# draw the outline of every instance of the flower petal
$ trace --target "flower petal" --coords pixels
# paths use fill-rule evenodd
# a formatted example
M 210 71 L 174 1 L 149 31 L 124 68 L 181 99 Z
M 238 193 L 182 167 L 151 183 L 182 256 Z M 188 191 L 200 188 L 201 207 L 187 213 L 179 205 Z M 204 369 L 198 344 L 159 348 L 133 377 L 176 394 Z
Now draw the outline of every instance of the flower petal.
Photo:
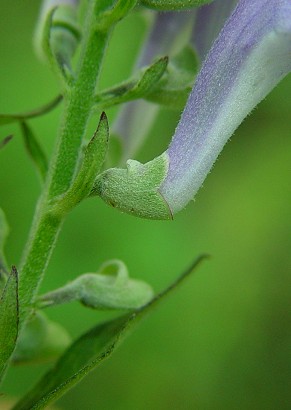
M 219 35 L 207 57 L 191 93 L 171 143 L 167 151 L 169 158 L 169 169 L 165 180 L 160 189 L 161 193 L 174 213 L 183 208 L 193 197 L 202 184 L 223 147 L 238 126 L 251 111 L 276 85 L 291 69 L 291 0 L 241 0 Z

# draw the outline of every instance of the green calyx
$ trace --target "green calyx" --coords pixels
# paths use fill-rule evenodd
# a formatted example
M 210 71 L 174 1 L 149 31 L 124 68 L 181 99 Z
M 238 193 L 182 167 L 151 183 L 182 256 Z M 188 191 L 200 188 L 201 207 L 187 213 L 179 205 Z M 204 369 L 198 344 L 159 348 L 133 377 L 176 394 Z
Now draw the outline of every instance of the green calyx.
M 142 218 L 151 219 L 166 220 L 173 219 L 171 211 L 167 203 L 161 194 L 159 189 L 167 174 L 169 161 L 168 155 L 165 153 L 145 164 L 132 160 L 127 160 L 127 169 L 119 169 L 115 168 L 109 169 L 102 173 L 97 179 L 91 192 L 91 196 L 96 195 L 100 196 L 106 203 L 122 211 Z
M 211 2 L 213 0 L 142 0 L 141 2 L 144 6 L 157 10 L 162 10 L 166 11 L 173 10 L 185 10 L 190 9 L 194 7 L 198 7 Z

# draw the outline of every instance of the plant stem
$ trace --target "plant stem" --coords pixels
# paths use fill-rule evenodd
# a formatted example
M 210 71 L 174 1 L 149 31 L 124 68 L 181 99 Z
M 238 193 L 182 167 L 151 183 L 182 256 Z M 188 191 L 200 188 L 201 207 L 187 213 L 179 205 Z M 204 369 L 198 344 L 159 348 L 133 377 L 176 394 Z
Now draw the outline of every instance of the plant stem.
M 64 218 L 64 216 L 53 214 L 50 206 L 54 199 L 65 192 L 69 188 L 77 166 L 83 139 L 91 111 L 96 85 L 99 75 L 102 61 L 108 38 L 109 33 L 104 31 L 96 31 L 96 2 L 91 1 L 88 10 L 86 26 L 86 31 L 83 38 L 82 50 L 75 80 L 64 94 L 64 112 L 57 140 L 56 149 L 52 158 L 44 190 L 39 201 L 30 234 L 23 257 L 20 272 L 19 292 L 20 308 L 19 316 L 20 320 L 20 327 L 24 324 L 31 311 L 31 306 L 47 266 Z

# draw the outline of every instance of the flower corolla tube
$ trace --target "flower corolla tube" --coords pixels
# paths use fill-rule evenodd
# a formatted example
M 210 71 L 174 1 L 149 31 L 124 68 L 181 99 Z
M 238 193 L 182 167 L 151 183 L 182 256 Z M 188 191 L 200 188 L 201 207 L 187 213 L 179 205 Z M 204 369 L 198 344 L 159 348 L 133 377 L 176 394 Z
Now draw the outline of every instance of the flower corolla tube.
M 202 184 L 225 144 L 244 119 L 252 110 L 291 70 L 291 0 L 240 0 L 223 27 L 204 61 L 171 142 L 167 150 L 157 158 L 145 164 L 129 160 L 127 169 L 110 169 L 104 172 L 96 182 L 95 192 L 107 202 L 123 211 L 147 218 L 156 219 L 169 219 L 192 199 Z

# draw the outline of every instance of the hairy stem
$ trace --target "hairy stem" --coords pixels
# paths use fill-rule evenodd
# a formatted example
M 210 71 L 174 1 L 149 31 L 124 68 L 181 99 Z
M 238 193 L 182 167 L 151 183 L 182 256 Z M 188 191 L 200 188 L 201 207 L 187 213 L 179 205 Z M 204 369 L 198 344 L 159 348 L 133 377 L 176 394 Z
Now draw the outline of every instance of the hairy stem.
M 104 30 L 99 32 L 96 28 L 96 2 L 91 1 L 87 14 L 86 31 L 83 38 L 81 57 L 77 69 L 76 77 L 71 86 L 64 94 L 64 111 L 58 135 L 55 153 L 52 158 L 44 190 L 39 201 L 30 234 L 23 257 L 20 272 L 19 294 L 20 304 L 20 327 L 24 324 L 31 311 L 31 307 L 49 260 L 63 221 L 63 216 L 55 215 L 52 211 L 51 205 L 55 198 L 66 191 L 71 183 L 78 163 L 82 142 L 90 115 L 97 81 L 109 33 Z

